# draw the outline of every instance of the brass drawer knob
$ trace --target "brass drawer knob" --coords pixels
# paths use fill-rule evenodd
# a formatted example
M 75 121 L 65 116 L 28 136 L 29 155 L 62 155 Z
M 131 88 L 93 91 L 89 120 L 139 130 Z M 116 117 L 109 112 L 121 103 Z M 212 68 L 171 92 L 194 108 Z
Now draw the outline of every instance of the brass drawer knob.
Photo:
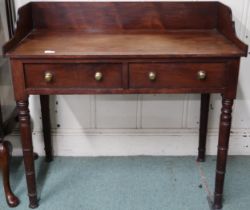
M 103 76 L 101 72 L 96 72 L 94 77 L 96 81 L 100 81 L 101 80 Z
M 156 78 L 156 73 L 154 72 L 149 72 L 148 76 L 149 78 L 149 80 L 154 81 Z
M 44 77 L 45 82 L 49 83 L 50 82 L 51 82 L 53 78 L 53 74 L 50 72 L 45 72 Z
M 202 71 L 198 71 L 197 74 L 197 79 L 200 80 L 205 80 L 207 76 L 205 71 L 201 70 Z

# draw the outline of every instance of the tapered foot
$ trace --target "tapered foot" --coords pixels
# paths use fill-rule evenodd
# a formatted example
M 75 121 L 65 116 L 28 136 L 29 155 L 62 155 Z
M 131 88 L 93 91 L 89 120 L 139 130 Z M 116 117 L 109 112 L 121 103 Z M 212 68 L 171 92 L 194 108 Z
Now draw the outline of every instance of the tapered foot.
M 222 209 L 223 206 L 218 204 L 214 204 L 213 207 L 213 209 L 216 209 L 214 210 L 218 209 Z
M 38 207 L 40 205 L 36 204 L 31 204 L 30 203 L 29 208 L 34 209 Z
M 39 205 L 39 201 L 36 194 L 34 195 L 30 195 L 29 193 L 29 208 L 32 208 L 33 209 L 38 207 Z
M 46 157 L 45 161 L 48 162 L 52 162 L 53 160 L 54 159 L 50 156 L 46 156 Z
M 196 160 L 198 161 L 196 162 L 205 162 L 205 149 L 203 149 L 199 148 L 198 152 L 198 156 Z
M 196 162 L 205 162 L 205 157 L 200 157 L 198 156 L 196 160 L 198 161 Z
M 38 207 L 39 206 L 38 203 L 33 203 L 35 204 L 29 204 L 29 208 L 34 209 Z
M 39 206 L 39 202 L 37 198 L 37 196 L 29 196 L 29 201 L 30 201 L 29 205 L 30 206 L 28 207 L 33 209 L 38 207 Z
M 222 194 L 216 194 L 215 192 L 214 198 L 213 209 L 221 209 L 223 207 L 222 202 Z

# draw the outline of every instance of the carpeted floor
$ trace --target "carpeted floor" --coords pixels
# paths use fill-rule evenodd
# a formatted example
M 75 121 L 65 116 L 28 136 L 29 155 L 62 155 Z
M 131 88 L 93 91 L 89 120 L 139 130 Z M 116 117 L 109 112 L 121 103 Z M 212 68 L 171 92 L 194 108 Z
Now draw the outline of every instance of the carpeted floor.
M 39 198 L 41 198 L 40 203 L 39 210 L 210 210 L 207 197 L 213 193 L 215 166 L 215 157 L 208 157 L 206 163 L 197 164 L 194 157 L 159 157 L 139 156 L 137 157 L 56 157 L 54 161 L 48 165 L 41 156 L 36 162 L 37 181 Z M 250 210 L 250 157 L 243 157 L 235 156 L 229 158 L 225 186 L 225 193 L 224 210 Z M 20 205 L 15 209 L 20 210 L 28 210 L 28 202 L 26 188 L 26 183 L 23 168 L 23 163 L 21 158 L 13 158 L 11 168 L 11 183 L 14 191 L 21 201 Z M 9 209 L 4 199 L 3 190 L 0 190 L 1 195 L 0 210 L 5 210 Z

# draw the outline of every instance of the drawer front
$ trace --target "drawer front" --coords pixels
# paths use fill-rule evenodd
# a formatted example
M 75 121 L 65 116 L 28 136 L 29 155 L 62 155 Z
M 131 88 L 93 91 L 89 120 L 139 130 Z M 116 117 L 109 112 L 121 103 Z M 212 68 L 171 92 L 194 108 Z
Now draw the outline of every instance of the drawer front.
M 221 87 L 225 84 L 226 78 L 226 65 L 223 63 L 136 63 L 129 65 L 129 84 L 130 88 L 205 88 L 209 87 L 214 88 Z
M 25 73 L 25 82 L 27 88 L 122 88 L 122 64 L 104 63 L 106 64 L 98 63 L 99 64 L 92 63 L 80 64 L 26 64 L 24 69 Z

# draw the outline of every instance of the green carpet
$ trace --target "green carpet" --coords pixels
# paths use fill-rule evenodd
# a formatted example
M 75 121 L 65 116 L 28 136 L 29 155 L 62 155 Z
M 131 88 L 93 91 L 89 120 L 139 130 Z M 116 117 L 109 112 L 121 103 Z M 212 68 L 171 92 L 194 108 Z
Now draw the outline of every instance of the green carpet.
M 194 157 L 157 157 L 140 156 L 136 157 L 56 157 L 54 161 L 48 165 L 41 156 L 36 162 L 36 170 L 38 190 L 40 201 L 39 210 L 209 210 L 207 197 L 213 190 L 215 167 L 215 157 L 208 157 L 205 163 L 197 164 Z M 250 210 L 250 157 L 243 157 L 235 156 L 229 158 L 225 186 L 225 193 L 224 210 Z M 13 190 L 20 199 L 22 203 L 15 209 L 20 210 L 28 210 L 28 202 L 22 158 L 13 158 L 11 168 L 11 183 Z M 3 210 L 9 209 L 4 199 L 3 189 L 1 195 L 0 209 Z

